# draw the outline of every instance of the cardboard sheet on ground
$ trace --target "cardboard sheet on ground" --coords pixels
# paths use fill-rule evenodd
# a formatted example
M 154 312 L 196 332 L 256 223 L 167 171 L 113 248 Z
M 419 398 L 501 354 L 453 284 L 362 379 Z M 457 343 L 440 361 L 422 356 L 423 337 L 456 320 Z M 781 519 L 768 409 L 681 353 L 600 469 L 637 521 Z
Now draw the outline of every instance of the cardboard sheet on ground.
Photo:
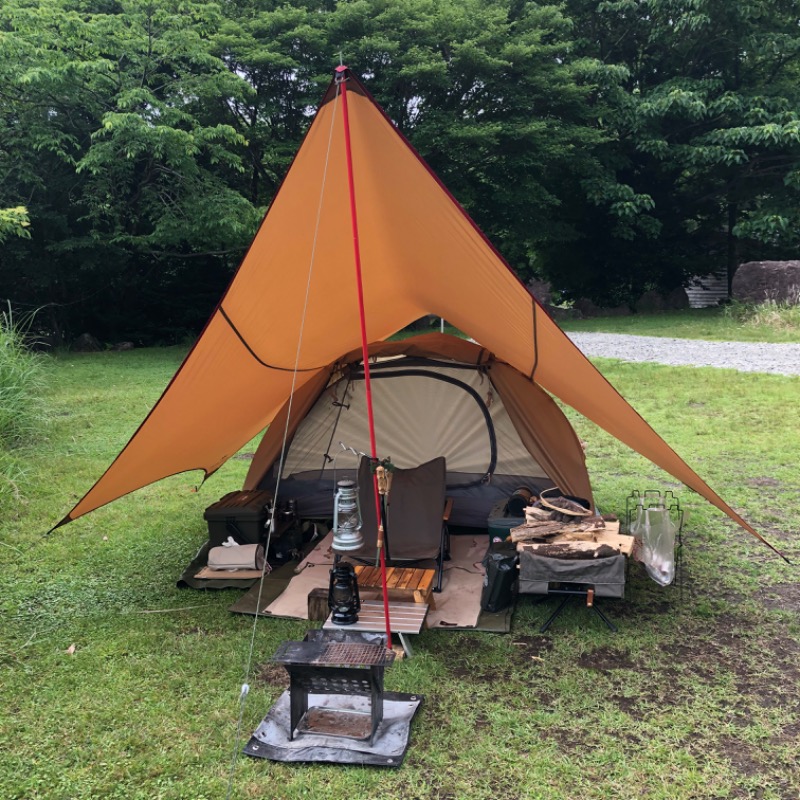
M 429 612 L 427 620 L 429 628 L 448 629 L 471 628 L 478 627 L 483 574 L 480 562 L 489 544 L 483 536 L 452 536 L 451 541 L 451 560 L 445 563 L 445 567 L 442 593 L 434 595 L 436 608 Z M 262 604 L 261 613 L 272 616 L 299 619 L 308 619 L 308 593 L 315 588 L 327 588 L 329 580 L 329 567 L 333 560 L 330 551 L 330 537 L 326 537 L 298 566 L 299 573 L 293 577 L 284 591 L 277 598 L 270 592 L 270 602 Z M 257 585 L 229 610 L 241 613 L 256 613 L 254 604 L 256 597 L 251 597 L 257 589 Z M 506 629 L 509 615 L 501 612 L 502 620 L 491 620 L 491 630 Z

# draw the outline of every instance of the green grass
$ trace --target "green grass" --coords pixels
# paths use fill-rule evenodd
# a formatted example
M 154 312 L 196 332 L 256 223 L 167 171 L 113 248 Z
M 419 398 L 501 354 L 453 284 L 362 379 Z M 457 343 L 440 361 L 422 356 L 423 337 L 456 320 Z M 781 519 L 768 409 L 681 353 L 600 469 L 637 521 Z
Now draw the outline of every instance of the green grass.
M 800 342 L 800 306 L 784 307 L 774 304 L 755 306 L 736 304 L 727 307 L 700 309 L 641 315 L 636 313 L 625 317 L 600 317 L 578 320 L 559 320 L 559 325 L 566 331 L 594 331 L 624 334 L 727 341 Z
M 424 694 L 405 765 L 398 770 L 289 765 L 239 758 L 233 777 L 232 798 L 332 798 L 612 800 L 714 800 L 725 798 L 785 799 L 800 796 L 800 705 L 796 690 L 800 672 L 800 595 L 796 570 L 655 467 L 582 419 L 575 419 L 602 507 L 620 512 L 633 488 L 675 489 L 688 509 L 682 589 L 656 587 L 632 564 L 625 601 L 605 604 L 620 630 L 616 635 L 576 605 L 544 636 L 536 631 L 555 605 L 521 597 L 509 635 L 427 630 L 415 640 L 415 659 L 395 664 L 387 673 L 387 689 Z M 178 591 L 174 582 L 206 537 L 202 509 L 242 482 L 248 462 L 234 459 L 196 493 L 197 475 L 178 476 L 139 491 L 43 538 L 109 464 L 162 391 L 184 354 L 180 349 L 58 356 L 50 362 L 49 419 L 44 438 L 29 455 L 24 502 L 3 517 L 0 533 L 4 586 L 0 601 L 0 797 L 11 800 L 108 798 L 178 800 L 225 797 L 253 620 L 226 611 L 240 593 Z M 800 560 L 800 475 L 798 471 L 797 378 L 607 362 L 600 363 L 606 376 L 710 484 L 795 561 Z M 254 674 L 242 724 L 247 737 L 286 686 L 285 676 L 267 662 L 281 640 L 303 637 L 306 623 L 263 619 L 256 628 Z
M 21 500 L 20 487 L 26 473 L 25 462 L 26 452 L 24 448 L 38 437 L 44 418 L 44 410 L 41 399 L 44 382 L 42 357 L 24 349 L 22 329 L 15 323 L 10 312 L 3 312 L 0 316 L 0 514 L 5 514 L 12 504 Z

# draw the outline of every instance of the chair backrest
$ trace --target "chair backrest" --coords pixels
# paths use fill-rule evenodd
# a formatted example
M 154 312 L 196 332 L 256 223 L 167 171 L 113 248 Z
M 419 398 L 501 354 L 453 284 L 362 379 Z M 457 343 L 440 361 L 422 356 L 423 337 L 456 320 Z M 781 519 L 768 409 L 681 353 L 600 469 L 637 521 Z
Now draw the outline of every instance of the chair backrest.
M 442 518 L 446 496 L 446 458 L 439 457 L 413 468 L 394 470 L 390 490 L 387 508 L 387 537 L 389 544 L 389 554 L 392 560 L 412 560 L 434 558 L 439 554 L 442 538 Z M 359 466 L 358 483 L 365 545 L 359 554 L 374 554 L 377 536 L 376 514 L 373 481 L 368 458 L 362 458 Z

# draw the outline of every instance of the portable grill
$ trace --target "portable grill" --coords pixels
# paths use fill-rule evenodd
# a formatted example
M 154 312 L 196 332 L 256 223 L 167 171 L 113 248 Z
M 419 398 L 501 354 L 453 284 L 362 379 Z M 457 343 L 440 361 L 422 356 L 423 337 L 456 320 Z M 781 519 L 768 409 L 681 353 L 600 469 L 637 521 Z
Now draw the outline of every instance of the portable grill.
M 332 641 L 315 637 L 311 640 L 283 642 L 271 660 L 284 666 L 290 677 L 290 724 L 289 739 L 293 741 L 295 734 L 310 733 L 364 740 L 372 744 L 378 726 L 383 718 L 383 687 L 384 669 L 394 661 L 395 654 L 381 642 L 365 642 L 353 634 L 345 640 Z M 370 712 L 309 707 L 308 698 L 310 694 L 331 694 L 370 697 Z

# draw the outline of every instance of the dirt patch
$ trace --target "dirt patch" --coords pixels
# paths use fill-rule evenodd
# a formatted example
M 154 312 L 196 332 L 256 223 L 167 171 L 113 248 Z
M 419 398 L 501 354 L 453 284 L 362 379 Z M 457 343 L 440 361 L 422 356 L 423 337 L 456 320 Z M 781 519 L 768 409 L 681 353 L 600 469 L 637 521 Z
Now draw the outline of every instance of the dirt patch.
M 259 685 L 266 685 L 279 688 L 287 688 L 289 682 L 288 675 L 285 668 L 281 665 L 270 662 L 266 662 L 255 666 L 254 670 L 255 680 L 254 682 Z
M 628 651 L 619 651 L 612 648 L 603 646 L 589 653 L 585 653 L 580 656 L 578 660 L 578 665 L 584 668 L 606 672 L 619 669 L 635 669 L 636 665 L 631 659 Z
M 746 480 L 745 483 L 752 487 L 777 487 L 781 485 L 779 480 L 769 477 L 754 477 Z
M 792 744 L 800 740 L 800 721 L 787 725 L 782 728 L 780 733 L 771 738 L 773 743 L 781 743 Z
M 773 546 L 778 545 L 778 549 L 782 550 L 781 545 L 785 543 L 795 544 L 796 540 L 796 533 L 784 527 L 779 527 L 773 524 L 769 524 L 755 520 L 758 524 L 765 537 Z M 787 516 L 784 511 L 771 508 L 764 508 L 763 512 L 765 516 L 784 520 Z M 757 556 L 750 557 L 754 561 L 770 561 L 773 556 L 762 557 L 766 554 L 762 553 Z
M 723 736 L 717 740 L 715 750 L 725 759 L 731 763 L 732 767 L 742 774 L 747 775 L 757 774 L 763 771 L 763 755 L 758 747 L 731 736 Z
M 777 584 L 762 589 L 757 593 L 757 597 L 765 608 L 772 610 L 800 612 L 800 583 L 784 583 L 782 584 Z
M 553 643 L 552 638 L 542 635 L 536 636 L 515 636 L 512 645 L 514 649 L 513 653 L 517 660 L 526 663 L 541 660 L 553 650 Z
M 437 637 L 438 641 L 432 641 L 429 652 L 441 658 L 443 664 L 450 675 L 457 679 L 481 683 L 494 683 L 511 680 L 515 666 L 509 658 L 497 664 L 497 655 L 493 646 L 482 641 L 476 634 L 454 632 L 446 636 Z

